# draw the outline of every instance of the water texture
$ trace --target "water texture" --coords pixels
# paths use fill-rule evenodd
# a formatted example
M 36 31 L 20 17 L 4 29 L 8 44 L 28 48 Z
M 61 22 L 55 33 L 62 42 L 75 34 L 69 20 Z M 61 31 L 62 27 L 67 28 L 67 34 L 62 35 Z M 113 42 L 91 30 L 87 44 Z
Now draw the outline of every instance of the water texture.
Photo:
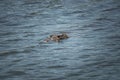
M 0 80 L 120 80 L 120 0 L 0 0 Z M 43 40 L 50 35 L 56 33 L 65 32 L 71 37 L 58 43 L 54 42 L 44 43 Z

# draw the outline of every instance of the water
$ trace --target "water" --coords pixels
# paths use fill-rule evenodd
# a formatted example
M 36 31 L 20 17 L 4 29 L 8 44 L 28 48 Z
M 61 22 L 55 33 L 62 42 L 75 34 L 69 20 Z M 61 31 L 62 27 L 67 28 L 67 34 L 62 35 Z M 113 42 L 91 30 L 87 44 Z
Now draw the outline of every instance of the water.
M 120 0 L 1 0 L 0 3 L 0 80 L 120 80 L 120 28 L 119 30 L 120 24 L 120 14 L 119 16 L 120 8 Z M 70 38 L 62 41 L 60 43 L 52 42 L 48 43 L 44 43 L 43 40 L 51 34 L 56 33 L 60 33 L 62 32 L 66 32 Z

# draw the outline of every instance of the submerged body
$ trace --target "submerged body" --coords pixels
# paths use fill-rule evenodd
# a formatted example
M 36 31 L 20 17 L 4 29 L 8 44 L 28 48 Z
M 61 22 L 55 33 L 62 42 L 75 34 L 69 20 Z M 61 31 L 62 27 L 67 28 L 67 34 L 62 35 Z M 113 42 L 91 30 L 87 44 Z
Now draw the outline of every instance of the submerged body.
M 63 34 L 57 35 L 58 34 L 50 35 L 49 38 L 45 39 L 45 42 L 52 41 L 59 42 L 61 40 L 69 38 L 67 34 L 65 33 L 61 33 Z

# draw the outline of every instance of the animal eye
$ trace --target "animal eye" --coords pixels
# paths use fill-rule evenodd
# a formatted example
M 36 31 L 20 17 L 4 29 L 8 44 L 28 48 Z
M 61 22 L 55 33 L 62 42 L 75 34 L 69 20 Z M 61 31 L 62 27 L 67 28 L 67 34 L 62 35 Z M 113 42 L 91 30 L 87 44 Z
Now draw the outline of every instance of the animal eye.
M 58 37 L 60 37 L 59 35 Z

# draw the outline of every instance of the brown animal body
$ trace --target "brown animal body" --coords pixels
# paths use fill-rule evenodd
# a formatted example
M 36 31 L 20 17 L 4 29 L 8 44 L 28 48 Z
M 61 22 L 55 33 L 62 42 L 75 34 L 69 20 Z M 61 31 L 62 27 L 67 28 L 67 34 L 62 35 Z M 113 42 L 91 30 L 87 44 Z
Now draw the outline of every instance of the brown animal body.
M 49 38 L 45 39 L 45 42 L 52 41 L 59 42 L 61 40 L 69 38 L 67 34 L 65 33 L 61 33 L 63 34 L 57 35 L 58 34 L 50 35 Z

